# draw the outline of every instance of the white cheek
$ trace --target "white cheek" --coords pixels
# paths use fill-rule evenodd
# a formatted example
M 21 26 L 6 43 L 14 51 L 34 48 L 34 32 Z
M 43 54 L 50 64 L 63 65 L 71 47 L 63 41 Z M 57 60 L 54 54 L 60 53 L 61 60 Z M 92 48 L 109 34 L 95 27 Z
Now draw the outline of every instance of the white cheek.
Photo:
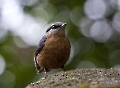
M 47 35 L 56 34 L 58 30 L 56 29 L 51 29 L 47 34 Z
M 58 31 L 56 29 L 52 29 L 51 31 L 50 29 L 50 34 L 54 34 Z

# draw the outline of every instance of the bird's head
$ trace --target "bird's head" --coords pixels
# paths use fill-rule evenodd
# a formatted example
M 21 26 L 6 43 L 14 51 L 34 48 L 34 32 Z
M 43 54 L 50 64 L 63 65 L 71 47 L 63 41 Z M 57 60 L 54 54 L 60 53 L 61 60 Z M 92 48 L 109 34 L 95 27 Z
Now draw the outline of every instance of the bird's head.
M 57 22 L 53 24 L 47 29 L 46 34 L 49 35 L 55 35 L 56 34 L 61 35 L 65 34 L 65 28 L 67 24 L 62 22 Z

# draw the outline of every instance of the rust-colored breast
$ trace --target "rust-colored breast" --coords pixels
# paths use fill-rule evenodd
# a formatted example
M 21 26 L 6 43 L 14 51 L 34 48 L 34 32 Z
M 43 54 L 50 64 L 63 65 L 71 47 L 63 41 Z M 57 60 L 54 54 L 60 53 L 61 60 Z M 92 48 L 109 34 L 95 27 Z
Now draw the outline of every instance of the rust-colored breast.
M 67 36 L 53 36 L 49 37 L 46 41 L 44 46 L 39 54 L 38 53 L 37 60 L 39 65 L 44 68 L 50 69 L 59 68 L 65 64 L 69 58 L 70 53 L 70 49 L 71 47 L 69 42 L 67 38 L 65 37 Z

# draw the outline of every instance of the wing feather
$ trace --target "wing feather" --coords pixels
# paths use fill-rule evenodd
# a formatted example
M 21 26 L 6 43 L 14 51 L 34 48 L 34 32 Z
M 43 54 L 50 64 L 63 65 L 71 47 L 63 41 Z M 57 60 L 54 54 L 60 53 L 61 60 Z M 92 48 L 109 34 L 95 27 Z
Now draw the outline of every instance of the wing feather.
M 44 46 L 45 44 L 45 42 L 47 38 L 46 36 L 43 36 L 39 43 L 35 52 L 34 60 L 36 69 L 38 73 L 45 71 L 44 70 L 44 68 L 40 67 L 37 62 L 36 58 L 37 56 L 40 52 Z

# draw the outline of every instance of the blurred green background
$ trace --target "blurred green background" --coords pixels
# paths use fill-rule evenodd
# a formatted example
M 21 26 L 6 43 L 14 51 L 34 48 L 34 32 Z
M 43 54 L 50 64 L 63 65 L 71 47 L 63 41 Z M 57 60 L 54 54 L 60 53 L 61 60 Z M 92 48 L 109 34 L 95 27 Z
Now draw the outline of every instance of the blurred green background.
M 66 63 L 65 68 L 67 70 L 78 68 L 109 68 L 113 67 L 119 70 L 120 66 L 120 0 L 8 0 L 0 0 L 0 88 L 24 88 L 30 83 L 36 81 L 41 77 L 43 77 L 43 73 L 37 75 L 36 72 L 33 60 L 35 50 L 38 43 L 41 38 L 45 33 L 46 30 L 51 23 L 59 21 L 66 22 L 67 24 L 66 34 L 68 37 L 72 45 L 70 58 L 68 62 Z

